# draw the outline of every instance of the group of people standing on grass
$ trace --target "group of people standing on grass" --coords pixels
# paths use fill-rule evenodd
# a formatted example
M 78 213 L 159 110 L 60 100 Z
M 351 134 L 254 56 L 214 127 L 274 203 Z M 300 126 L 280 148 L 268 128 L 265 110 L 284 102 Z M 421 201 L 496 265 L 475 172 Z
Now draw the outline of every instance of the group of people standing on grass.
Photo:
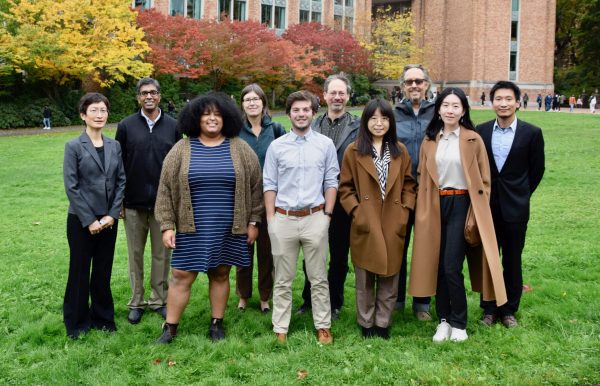
M 441 91 L 433 104 L 424 98 L 431 84 L 426 70 L 418 64 L 405 67 L 401 80 L 405 99 L 394 106 L 381 98 L 368 101 L 360 118 L 345 110 L 353 89 L 344 74 L 329 75 L 323 86 L 327 111 L 318 117 L 318 99 L 307 90 L 289 94 L 285 107 L 292 126 L 288 133 L 270 117 L 265 92 L 254 83 L 241 90 L 241 112 L 229 96 L 211 92 L 195 98 L 184 107 L 177 121 L 160 111 L 160 84 L 150 77 L 139 80 L 136 90 L 140 111 L 119 122 L 115 141 L 101 134 L 109 112 L 109 101 L 99 93 L 85 94 L 78 109 L 87 129 L 65 146 L 64 175 L 65 187 L 70 204 L 66 229 L 71 253 L 68 282 L 64 302 L 64 320 L 68 335 L 74 339 L 92 328 L 116 331 L 110 280 L 119 217 L 125 221 L 132 294 L 128 304 L 128 322 L 138 324 L 148 309 L 166 319 L 156 343 L 170 343 L 178 335 L 178 327 L 199 271 L 207 274 L 210 309 L 209 338 L 215 342 L 225 338 L 224 316 L 230 292 L 230 268 L 236 265 L 236 290 L 239 312 L 247 309 L 252 292 L 254 250 L 256 245 L 260 312 L 271 315 L 276 341 L 286 343 L 292 312 L 292 284 L 296 275 L 299 252 L 302 247 L 305 282 L 299 314 L 311 311 L 319 344 L 333 343 L 331 324 L 342 314 L 349 253 L 355 270 L 356 316 L 363 337 L 389 338 L 393 310 L 405 308 L 408 258 L 410 235 L 414 232 L 408 291 L 413 297 L 412 308 L 418 320 L 431 321 L 430 300 L 434 295 L 438 324 L 433 341 L 467 340 L 467 303 L 462 268 L 466 256 L 473 289 L 481 293 L 482 323 L 489 326 L 499 321 L 507 327 L 515 327 L 522 285 L 521 258 L 529 213 L 529 201 L 544 173 L 544 144 L 541 130 L 516 118 L 521 92 L 512 82 L 499 81 L 489 93 L 497 118 L 475 128 L 470 118 L 467 96 L 458 87 Z M 151 293 L 146 301 L 144 286 L 144 251 L 148 234 L 151 240 Z

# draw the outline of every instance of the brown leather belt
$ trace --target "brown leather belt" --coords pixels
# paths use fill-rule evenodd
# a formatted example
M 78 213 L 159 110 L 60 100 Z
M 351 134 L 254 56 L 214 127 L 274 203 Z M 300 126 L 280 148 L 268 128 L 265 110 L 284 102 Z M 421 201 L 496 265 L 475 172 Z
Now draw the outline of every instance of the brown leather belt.
M 439 195 L 441 196 L 460 195 L 466 195 L 468 194 L 468 190 L 462 189 L 447 189 L 445 190 L 439 190 Z
M 320 211 L 326 206 L 322 204 L 316 207 L 298 210 L 286 210 L 276 206 L 275 211 L 278 213 L 290 216 L 301 217 L 307 216 Z

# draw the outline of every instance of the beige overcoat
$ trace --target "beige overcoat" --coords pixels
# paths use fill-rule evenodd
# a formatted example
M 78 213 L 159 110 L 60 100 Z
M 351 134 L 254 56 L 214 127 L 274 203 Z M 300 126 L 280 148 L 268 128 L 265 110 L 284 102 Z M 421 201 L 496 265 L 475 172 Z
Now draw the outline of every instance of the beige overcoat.
M 471 284 L 474 291 L 483 293 L 483 300 L 496 300 L 497 304 L 501 305 L 507 302 L 507 298 L 499 254 L 489 202 L 491 181 L 489 163 L 484 143 L 480 136 L 474 131 L 461 127 L 459 138 L 460 156 L 468 188 L 472 208 L 482 241 L 479 247 L 468 247 L 467 255 Z M 421 145 L 418 175 L 419 182 L 415 218 L 415 225 L 409 289 L 411 295 L 417 297 L 435 296 L 440 252 L 441 226 L 439 187 L 436 162 L 435 158 L 439 137 L 434 140 L 425 137 Z
M 415 206 L 415 181 L 411 175 L 411 159 L 405 146 L 400 143 L 401 154 L 396 158 L 392 158 L 389 165 L 385 199 L 382 200 L 378 176 L 372 156 L 359 154 L 355 141 L 345 151 L 342 164 L 339 191 L 341 205 L 352 218 L 350 241 L 352 261 L 354 265 L 373 273 L 383 276 L 391 276 L 400 272 L 409 212 Z

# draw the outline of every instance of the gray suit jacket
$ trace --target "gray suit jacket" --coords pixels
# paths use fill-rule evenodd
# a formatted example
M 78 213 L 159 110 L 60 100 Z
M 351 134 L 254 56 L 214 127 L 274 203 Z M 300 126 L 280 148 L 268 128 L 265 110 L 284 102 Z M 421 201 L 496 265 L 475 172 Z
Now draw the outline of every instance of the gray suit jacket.
M 84 132 L 78 137 L 66 143 L 63 168 L 65 190 L 70 203 L 68 212 L 77 215 L 83 227 L 87 227 L 95 221 L 98 216 L 108 215 L 117 220 L 119 216 L 125 188 L 125 172 L 122 160 L 120 143 L 103 135 L 105 161 L 103 165 L 89 136 Z

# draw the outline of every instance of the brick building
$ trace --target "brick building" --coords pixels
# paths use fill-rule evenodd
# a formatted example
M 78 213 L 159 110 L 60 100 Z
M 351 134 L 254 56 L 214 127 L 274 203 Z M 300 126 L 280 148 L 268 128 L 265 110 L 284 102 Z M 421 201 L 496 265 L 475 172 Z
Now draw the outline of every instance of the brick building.
M 442 87 L 456 86 L 462 88 L 473 101 L 478 100 L 482 92 L 486 92 L 486 99 L 489 100 L 488 91 L 497 80 L 510 80 L 516 82 L 524 92 L 528 93 L 532 103 L 537 94 L 552 93 L 554 89 L 553 80 L 556 0 L 412 0 L 412 10 L 417 28 L 424 30 L 421 43 L 425 48 L 425 61 L 430 68 L 431 76 Z
M 369 30 L 371 13 L 371 0 L 132 0 L 132 7 L 155 8 L 162 13 L 174 16 L 178 15 L 195 18 L 208 18 L 222 20 L 227 17 L 233 20 L 252 20 L 259 21 L 275 29 L 279 35 L 288 27 L 301 22 L 316 21 L 339 30 L 344 29 L 356 34 L 365 34 Z

